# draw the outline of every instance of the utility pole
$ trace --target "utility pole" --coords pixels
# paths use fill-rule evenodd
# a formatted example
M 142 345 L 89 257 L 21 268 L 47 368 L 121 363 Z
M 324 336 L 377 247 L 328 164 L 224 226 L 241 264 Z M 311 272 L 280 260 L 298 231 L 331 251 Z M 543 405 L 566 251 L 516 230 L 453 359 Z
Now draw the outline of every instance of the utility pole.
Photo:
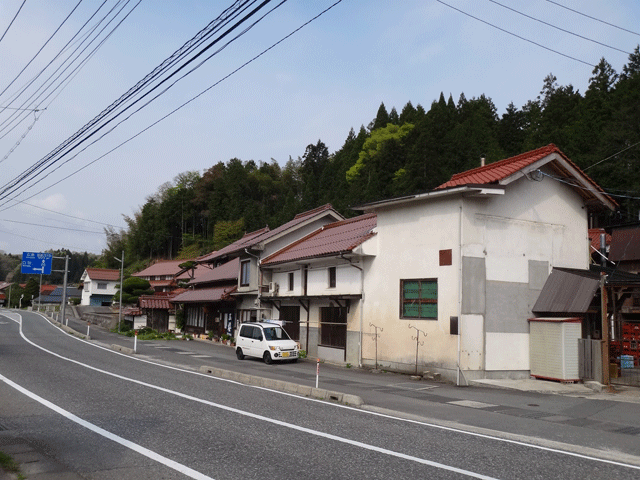
M 120 333 L 120 327 L 122 319 L 122 302 L 123 280 L 124 257 L 124 256 L 124 249 L 122 252 L 121 260 L 114 256 L 114 259 L 121 263 L 120 272 L 120 289 L 119 310 L 118 333 Z
M 63 288 L 61 304 L 61 312 L 62 316 L 61 323 L 65 321 L 67 294 L 68 266 L 69 256 L 65 254 L 65 264 L 64 273 Z

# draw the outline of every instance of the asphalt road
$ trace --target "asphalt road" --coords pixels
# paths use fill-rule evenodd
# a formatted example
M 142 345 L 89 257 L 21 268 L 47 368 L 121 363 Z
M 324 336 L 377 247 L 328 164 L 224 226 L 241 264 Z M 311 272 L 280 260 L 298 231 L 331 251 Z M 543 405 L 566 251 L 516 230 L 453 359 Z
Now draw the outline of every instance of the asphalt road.
M 189 342 L 140 342 L 137 356 L 119 354 L 103 345 L 114 339 L 106 333 L 100 343 L 90 343 L 60 331 L 36 313 L 0 311 L 0 428 L 45 449 L 48 455 L 88 479 L 257 478 L 442 478 L 474 478 L 529 479 L 640 478 L 639 436 L 590 428 L 587 421 L 563 424 L 529 416 L 505 413 L 505 409 L 540 413 L 533 407 L 524 408 L 521 401 L 542 402 L 541 398 L 484 392 L 482 412 L 473 405 L 473 391 L 440 386 L 419 390 L 405 386 L 407 379 L 400 376 L 359 377 L 360 373 L 331 370 L 321 381 L 361 394 L 369 407 L 360 409 L 218 379 L 196 371 L 201 364 L 239 365 L 250 374 L 275 376 L 302 382 L 315 381 L 315 365 L 302 363 L 267 366 L 255 360 L 235 361 L 232 349 Z M 597 407 L 579 399 L 547 403 L 548 416 L 587 420 Z M 615 417 L 617 405 L 600 404 L 599 411 Z M 565 415 L 579 408 L 578 416 Z M 133 342 L 120 337 L 117 342 Z

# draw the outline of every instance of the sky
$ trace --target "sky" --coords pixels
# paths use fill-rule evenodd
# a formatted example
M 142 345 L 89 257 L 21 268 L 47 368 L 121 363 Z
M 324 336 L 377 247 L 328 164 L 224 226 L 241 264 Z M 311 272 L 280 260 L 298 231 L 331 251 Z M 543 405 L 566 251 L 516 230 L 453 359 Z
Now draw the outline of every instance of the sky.
M 531 0 L 526 2 L 481 0 L 344 0 L 300 30 L 226 79 L 228 75 L 332 5 L 336 0 L 289 0 L 135 115 L 57 169 L 30 188 L 21 188 L 0 201 L 0 252 L 18 254 L 63 248 L 98 254 L 106 247 L 104 227 L 126 228 L 124 216 L 132 217 L 159 187 L 185 171 L 203 172 L 217 163 L 235 159 L 284 163 L 302 156 L 307 145 L 322 140 L 332 153 L 342 146 L 351 128 L 356 130 L 372 121 L 381 103 L 400 111 L 407 102 L 428 108 L 442 93 L 457 101 L 462 92 L 469 99 L 483 94 L 492 99 L 501 116 L 510 102 L 519 108 L 539 95 L 545 77 L 552 72 L 560 85 L 572 85 L 584 95 L 594 66 L 603 56 L 618 73 L 640 41 L 640 3 L 635 0 Z M 101 11 L 123 5 L 130 14 L 65 86 L 53 95 L 27 104 L 21 124 L 11 123 L 29 91 L 44 82 L 45 75 L 36 78 L 105 0 L 3 0 L 0 4 L 0 146 L 0 185 L 5 185 L 44 158 L 198 33 L 233 2 L 204 0 L 107 0 Z M 145 129 L 208 88 L 205 93 L 149 129 Z M 35 78 L 24 97 L 15 96 Z M 273 1 L 261 13 L 279 4 Z M 53 72 L 55 60 L 44 72 Z

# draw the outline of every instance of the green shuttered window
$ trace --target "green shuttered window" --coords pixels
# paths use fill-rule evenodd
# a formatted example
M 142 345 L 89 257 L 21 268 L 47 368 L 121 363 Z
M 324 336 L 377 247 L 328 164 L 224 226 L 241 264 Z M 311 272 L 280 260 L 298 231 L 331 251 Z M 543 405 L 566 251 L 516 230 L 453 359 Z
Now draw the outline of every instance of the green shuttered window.
M 431 319 L 437 319 L 437 299 L 438 295 L 437 284 L 437 279 L 421 279 L 419 280 L 401 280 L 401 304 L 400 313 L 402 318 Z

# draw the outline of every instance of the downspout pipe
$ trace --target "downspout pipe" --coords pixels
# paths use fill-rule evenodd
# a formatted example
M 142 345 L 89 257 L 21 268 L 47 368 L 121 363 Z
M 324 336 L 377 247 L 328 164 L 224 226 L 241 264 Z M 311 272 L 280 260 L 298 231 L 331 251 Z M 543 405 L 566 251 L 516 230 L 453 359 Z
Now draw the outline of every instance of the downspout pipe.
M 462 287 L 463 283 L 462 278 L 463 248 L 463 199 L 460 199 L 459 214 L 459 243 L 458 290 L 458 306 L 457 311 L 458 315 L 457 356 L 456 386 L 461 386 L 461 347 L 462 325 L 463 325 L 461 312 L 462 294 Z
M 340 257 L 349 263 L 349 265 L 359 270 L 360 270 L 361 284 L 360 288 L 361 290 L 361 299 L 360 312 L 359 339 L 359 368 L 362 368 L 363 364 L 363 349 L 362 345 L 363 341 L 363 315 L 365 298 L 364 287 L 364 269 L 356 265 L 348 258 L 344 257 L 344 253 L 340 253 Z

